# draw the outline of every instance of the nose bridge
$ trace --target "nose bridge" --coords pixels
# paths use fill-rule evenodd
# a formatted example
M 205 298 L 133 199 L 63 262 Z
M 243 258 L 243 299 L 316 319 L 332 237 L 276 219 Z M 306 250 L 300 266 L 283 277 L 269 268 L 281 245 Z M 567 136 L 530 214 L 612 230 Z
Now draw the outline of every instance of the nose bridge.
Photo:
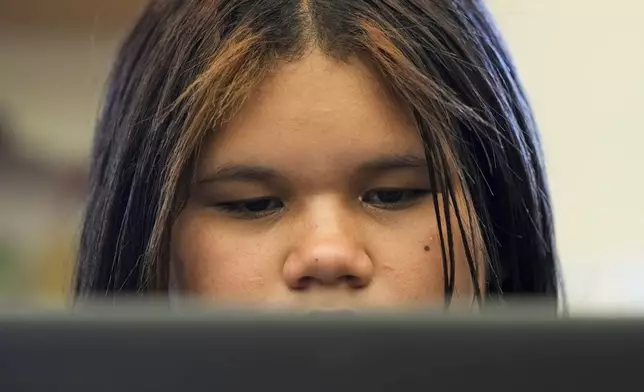
M 373 270 L 371 262 L 362 243 L 351 211 L 337 198 L 321 198 L 308 206 L 303 216 L 303 223 L 299 228 L 300 232 L 296 237 L 296 243 L 285 261 L 284 270 L 284 276 L 287 283 L 291 288 L 304 289 L 317 285 L 331 285 L 346 284 L 353 288 L 363 287 L 370 282 Z
M 320 197 L 320 198 L 311 202 L 306 210 L 305 227 L 305 233 L 312 238 L 318 237 L 335 238 L 339 239 L 350 234 L 353 219 L 349 210 L 338 197 Z

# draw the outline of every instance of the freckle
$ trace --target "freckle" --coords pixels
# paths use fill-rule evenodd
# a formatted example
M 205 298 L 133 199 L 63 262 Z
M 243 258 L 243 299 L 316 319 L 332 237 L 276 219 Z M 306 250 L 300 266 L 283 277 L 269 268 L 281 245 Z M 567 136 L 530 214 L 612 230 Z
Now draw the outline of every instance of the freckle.
M 426 245 L 425 247 L 424 245 L 424 249 L 426 252 L 430 250 L 430 247 Z
M 319 262 L 319 259 L 318 258 L 315 258 L 314 262 L 317 262 L 315 263 Z

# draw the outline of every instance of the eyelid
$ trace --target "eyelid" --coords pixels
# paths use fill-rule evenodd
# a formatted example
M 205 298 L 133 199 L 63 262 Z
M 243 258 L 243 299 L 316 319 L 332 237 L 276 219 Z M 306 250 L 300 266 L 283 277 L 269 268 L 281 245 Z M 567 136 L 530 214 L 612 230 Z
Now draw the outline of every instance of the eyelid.
M 391 187 L 376 187 L 365 190 L 362 194 L 377 192 L 398 192 L 396 191 L 405 192 L 415 192 L 430 193 L 433 191 L 427 187 L 397 187 L 393 186 Z
M 380 188 L 374 188 L 366 191 L 361 195 L 360 200 L 366 205 L 380 210 L 385 209 L 395 210 L 396 209 L 402 209 L 414 205 L 422 199 L 432 194 L 431 190 L 419 188 L 407 188 L 385 187 Z M 378 192 L 411 192 L 414 194 L 409 199 L 397 202 L 371 202 L 365 201 L 364 195 L 369 194 L 374 194 Z
M 284 202 L 279 198 L 266 196 L 264 197 L 260 197 L 244 199 L 226 201 L 215 203 L 214 207 L 228 214 L 240 219 L 258 219 L 273 215 L 284 208 Z M 255 202 L 261 201 L 263 200 L 268 200 L 270 201 L 277 200 L 282 204 L 279 208 L 275 208 L 258 211 L 249 211 L 236 207 Z

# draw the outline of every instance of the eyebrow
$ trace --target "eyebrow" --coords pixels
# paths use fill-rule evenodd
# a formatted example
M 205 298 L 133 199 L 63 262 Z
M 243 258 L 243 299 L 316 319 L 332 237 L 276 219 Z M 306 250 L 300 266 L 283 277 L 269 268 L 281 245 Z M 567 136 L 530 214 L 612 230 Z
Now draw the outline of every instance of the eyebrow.
M 285 176 L 275 169 L 270 167 L 258 165 L 232 164 L 228 164 L 219 167 L 213 172 L 198 181 L 199 184 L 218 182 L 234 181 L 247 182 L 270 182 L 285 178 Z M 399 155 L 396 154 L 383 156 L 361 163 L 358 168 L 358 172 L 366 172 L 370 173 L 391 171 L 409 169 L 427 169 L 427 162 L 425 158 L 416 155 L 406 154 Z
M 420 168 L 427 169 L 428 165 L 425 157 L 421 157 L 416 155 L 406 154 L 400 155 L 394 154 L 396 155 L 390 155 L 384 156 L 362 163 L 359 168 L 359 171 L 364 171 L 375 172 L 397 170 L 401 169 Z
M 202 179 L 197 182 L 202 183 L 221 182 L 230 181 L 248 181 L 264 182 L 271 181 L 283 177 L 277 170 L 268 167 L 252 165 L 234 164 L 230 164 L 219 167 L 212 173 L 208 174 Z

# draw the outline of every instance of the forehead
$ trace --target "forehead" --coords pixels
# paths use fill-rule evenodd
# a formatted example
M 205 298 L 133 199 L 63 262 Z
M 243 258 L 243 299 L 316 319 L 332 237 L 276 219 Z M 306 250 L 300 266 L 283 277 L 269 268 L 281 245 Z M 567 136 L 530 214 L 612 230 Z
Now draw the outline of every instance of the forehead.
M 206 166 L 228 163 L 246 163 L 267 164 L 285 170 L 294 167 L 302 171 L 309 166 L 318 167 L 359 164 L 363 160 L 386 154 L 414 154 L 422 156 L 424 150 L 410 116 L 386 93 L 383 85 L 367 65 L 356 59 L 341 63 L 318 52 L 314 52 L 302 60 L 281 65 L 255 89 L 232 119 L 209 138 L 202 152 L 202 160 Z

